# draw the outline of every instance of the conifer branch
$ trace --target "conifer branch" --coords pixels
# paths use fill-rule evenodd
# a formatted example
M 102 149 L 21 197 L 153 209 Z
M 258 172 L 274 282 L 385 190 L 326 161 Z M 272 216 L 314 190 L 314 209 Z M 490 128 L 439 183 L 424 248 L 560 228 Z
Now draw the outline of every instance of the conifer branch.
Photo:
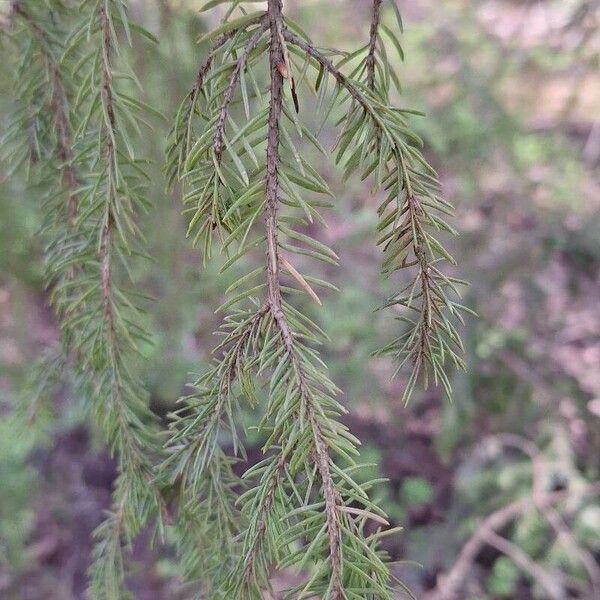
M 271 90 L 270 108 L 268 125 L 265 221 L 267 244 L 268 300 L 274 320 L 277 325 L 297 379 L 302 402 L 302 408 L 313 430 L 315 456 L 323 482 L 323 489 L 325 494 L 332 569 L 332 600 L 341 599 L 341 557 L 339 551 L 339 536 L 337 508 L 341 503 L 340 497 L 333 483 L 329 469 L 329 453 L 323 441 L 322 433 L 315 417 L 312 401 L 301 363 L 296 352 L 291 329 L 282 309 L 281 286 L 279 278 L 279 253 L 277 240 L 279 193 L 278 166 L 280 162 L 279 149 L 279 121 L 281 117 L 283 78 L 279 66 L 285 62 L 278 33 L 282 25 L 282 0 L 269 0 L 269 10 L 271 37 L 270 54 Z
M 452 207 L 440 197 L 436 174 L 421 155 L 418 146 L 423 143 L 408 128 L 402 114 L 412 112 L 392 108 L 376 97 L 373 91 L 345 74 L 326 56 L 315 47 L 286 28 L 284 38 L 303 51 L 336 80 L 340 90 L 345 91 L 356 106 L 351 106 L 339 139 L 337 161 L 341 160 L 351 141 L 360 146 L 346 160 L 346 177 L 362 163 L 364 167 L 363 178 L 375 173 L 374 188 L 384 188 L 389 194 L 379 208 L 379 230 L 384 232 L 378 243 L 383 244 L 387 257 L 384 261 L 383 273 L 390 276 L 395 270 L 414 269 L 413 281 L 384 305 L 402 307 L 409 315 L 397 317 L 408 329 L 380 352 L 394 354 L 400 360 L 396 373 L 409 360 L 411 364 L 411 371 L 402 400 L 408 401 L 420 376 L 427 388 L 432 372 L 434 383 L 442 385 L 447 395 L 451 396 L 450 381 L 443 367 L 448 359 L 458 368 L 464 368 L 460 336 L 449 318 L 463 322 L 462 312 L 473 312 L 449 296 L 447 292 L 460 298 L 458 286 L 465 285 L 464 281 L 443 274 L 437 265 L 444 260 L 454 263 L 453 259 L 427 229 L 457 233 L 439 215 L 452 214 Z
M 455 333 L 440 309 L 457 310 L 453 302 L 437 298 L 441 287 L 453 282 L 437 270 L 435 253 L 446 256 L 426 227 L 444 228 L 430 210 L 450 210 L 436 194 L 437 183 L 417 148 L 403 115 L 409 112 L 387 106 L 386 80 L 377 85 L 381 3 L 375 4 L 370 44 L 364 48 L 365 60 L 348 76 L 337 63 L 286 27 L 281 0 L 268 0 L 267 12 L 233 17 L 238 5 L 233 1 L 223 24 L 207 37 L 226 33 L 199 69 L 196 82 L 177 115 L 167 156 L 167 172 L 185 182 L 184 200 L 191 215 L 188 232 L 210 259 L 215 231 L 225 257 L 224 272 L 256 249 L 264 247 L 266 264 L 236 279 L 218 312 L 227 312 L 220 332 L 225 337 L 215 350 L 216 365 L 196 382 L 196 391 L 174 417 L 168 458 L 163 468 L 182 486 L 187 507 L 194 499 L 199 516 L 216 509 L 205 492 L 216 464 L 228 463 L 219 450 L 218 439 L 228 439 L 236 456 L 245 457 L 235 420 L 239 398 L 246 398 L 253 409 L 261 405 L 254 385 L 267 373 L 266 398 L 259 430 L 268 437 L 263 446 L 264 460 L 247 470 L 243 477 L 246 488 L 233 509 L 233 497 L 221 492 L 218 511 L 232 515 L 236 559 L 227 573 L 211 569 L 211 588 L 217 597 L 257 599 L 269 588 L 272 568 L 313 566 L 306 581 L 288 592 L 292 597 L 361 598 L 391 598 L 390 576 L 385 554 L 377 548 L 382 533 L 367 537 L 363 531 L 366 521 L 388 526 L 386 517 L 368 498 L 369 483 L 360 485 L 353 480 L 357 441 L 337 420 L 344 410 L 334 397 L 340 392 L 326 375 L 316 348 L 327 336 L 291 303 L 289 295 L 298 290 L 321 302 L 311 286 L 329 284 L 299 273 L 285 255 L 297 254 L 336 265 L 336 253 L 304 232 L 304 227 L 322 218 L 318 209 L 329 204 L 308 194 L 332 195 L 319 174 L 298 152 L 288 125 L 322 151 L 319 141 L 295 116 L 299 106 L 294 75 L 296 57 L 305 58 L 301 81 L 308 67 L 319 73 L 317 81 L 331 77 L 337 82 L 330 102 L 347 108 L 338 140 L 338 163 L 351 143 L 355 146 L 345 164 L 346 177 L 359 166 L 365 178 L 374 172 L 375 186 L 390 194 L 379 209 L 388 257 L 383 265 L 387 271 L 415 266 L 415 300 L 423 299 L 419 306 L 404 300 L 408 312 L 418 310 L 419 317 L 407 334 L 414 342 L 406 353 L 395 342 L 388 350 L 413 361 L 413 374 L 406 389 L 409 396 L 419 373 L 431 363 L 438 379 L 442 353 L 452 354 L 441 336 Z M 255 72 L 266 53 L 262 40 L 268 27 L 269 86 L 267 103 Z M 187 545 L 179 549 L 191 564 L 199 554 Z M 399 256 L 396 245 L 413 253 L 411 261 Z M 282 283 L 282 269 L 291 276 L 294 287 Z M 238 125 L 237 105 L 247 117 Z M 367 83 L 355 78 L 358 73 L 367 73 Z M 260 214 L 264 219 L 264 229 L 256 228 Z M 401 297 L 390 303 L 402 305 Z
M 313 563 L 312 576 L 290 594 L 300 596 L 315 595 L 337 599 L 359 595 L 370 589 L 368 597 L 390 598 L 389 572 L 375 538 L 364 537 L 364 520 L 387 523 L 380 510 L 368 500 L 367 488 L 353 482 L 355 440 L 336 419 L 345 410 L 333 397 L 340 391 L 325 375 L 314 346 L 324 334 L 284 298 L 290 289 L 281 283 L 282 264 L 302 291 L 327 283 L 302 276 L 281 252 L 297 253 L 335 264 L 337 257 L 330 249 L 290 225 L 322 220 L 316 208 L 327 203 L 301 198 L 307 189 L 323 194 L 331 193 L 316 171 L 296 152 L 284 119 L 319 144 L 308 130 L 290 115 L 298 107 L 280 0 L 270 0 L 267 11 L 270 84 L 268 106 L 264 109 L 259 85 L 250 95 L 241 76 L 255 83 L 254 71 L 261 55 L 252 51 L 264 32 L 265 19 L 247 16 L 220 27 L 232 35 L 199 70 L 205 103 L 198 103 L 198 111 L 189 111 L 189 100 L 201 95 L 193 90 L 177 115 L 168 156 L 168 169 L 188 184 L 184 200 L 191 205 L 190 232 L 197 230 L 194 241 L 202 241 L 205 257 L 210 254 L 213 230 L 219 230 L 222 247 L 232 254 L 223 267 L 224 271 L 253 249 L 265 244 L 266 266 L 245 275 L 229 287 L 236 294 L 217 310 L 229 310 L 222 329 L 225 337 L 214 353 L 221 353 L 214 368 L 196 382 L 197 392 L 186 399 L 187 407 L 174 416 L 169 457 L 164 466 L 184 486 L 183 498 L 199 498 L 198 513 L 207 514 L 209 505 L 202 491 L 209 482 L 219 431 L 228 431 L 235 453 L 243 456 L 243 447 L 235 429 L 234 402 L 239 394 L 256 403 L 253 381 L 265 372 L 272 372 L 264 417 L 259 426 L 269 437 L 263 448 L 266 458 L 243 475 L 249 486 L 239 500 L 237 563 L 229 573 L 216 572 L 211 575 L 211 589 L 232 598 L 257 598 L 269 587 L 271 568 Z M 238 126 L 230 109 L 239 88 L 246 113 L 256 110 L 244 126 Z M 251 236 L 259 214 L 264 214 L 264 235 Z M 203 127 L 195 140 L 189 138 L 194 115 Z M 291 112 L 284 91 L 284 81 L 289 79 L 294 105 Z M 302 211 L 302 218 L 279 214 L 282 206 Z M 256 155 L 264 141 L 266 145 L 264 164 Z M 266 282 L 249 285 L 266 272 Z M 222 494 L 223 509 L 232 502 Z M 305 548 L 305 535 L 314 540 Z M 338 466 L 339 461 L 349 461 L 349 467 Z M 215 65 L 216 56 L 222 57 L 223 64 Z M 186 547 L 180 551 L 191 554 L 198 555 Z M 235 308 L 245 301 L 249 308 Z
M 29 179 L 33 178 L 32 167 L 40 181 L 51 182 L 44 201 L 45 215 L 43 231 L 48 242 L 45 251 L 45 284 L 51 288 L 50 301 L 61 321 L 73 315 L 66 289 L 77 284 L 79 246 L 83 242 L 76 225 L 80 201 L 79 186 L 80 181 L 74 161 L 70 98 L 73 92 L 73 83 L 61 60 L 63 48 L 60 42 L 66 31 L 63 21 L 65 15 L 57 10 L 49 23 L 47 13 L 34 5 L 27 6 L 14 0 L 11 4 L 11 20 L 24 26 L 23 32 L 17 31 L 14 39 L 16 43 L 26 40 L 22 53 L 25 58 L 20 71 L 16 75 L 16 94 L 28 119 L 33 121 L 36 132 L 36 147 L 43 151 L 36 152 L 35 166 L 30 163 Z M 69 328 L 63 327 L 62 348 L 55 348 L 44 354 L 34 370 L 36 379 L 48 385 L 40 385 L 37 392 L 29 397 L 27 410 L 32 414 L 37 412 L 42 401 L 50 398 L 65 369 L 73 361 L 66 356 L 74 350 L 73 339 L 77 336 Z M 11 133 L 4 140 L 16 168 L 21 160 L 17 144 L 11 145 Z M 20 126 L 24 125 L 23 119 L 18 113 L 13 120 L 12 130 L 18 135 Z M 52 380 L 48 379 L 47 373 L 53 371 Z
M 75 369 L 79 388 L 89 402 L 113 452 L 119 456 L 119 473 L 114 492 L 114 511 L 96 533 L 98 540 L 90 588 L 93 599 L 122 600 L 127 594 L 124 585 L 125 572 L 122 548 L 153 515 L 164 520 L 167 508 L 154 482 L 152 458 L 159 454 L 144 389 L 133 371 L 132 360 L 140 340 L 148 339 L 139 322 L 139 311 L 134 301 L 118 282 L 115 266 L 116 255 L 125 263 L 131 249 L 127 233 L 138 234 L 135 210 L 146 204 L 141 195 L 139 159 L 135 158 L 124 123 L 134 121 L 134 112 L 152 112 L 150 108 L 121 92 L 114 84 L 112 61 L 118 27 L 130 35 L 123 0 L 105 0 L 81 3 L 80 19 L 68 35 L 72 7 L 59 3 L 51 16 L 46 6 L 13 2 L 13 13 L 30 32 L 31 43 L 25 40 L 24 72 L 17 85 L 23 99 L 24 119 L 34 119 L 37 168 L 50 182 L 61 181 L 49 189 L 44 233 L 50 240 L 46 249 L 46 278 L 52 289 L 50 299 L 58 316 L 63 335 L 63 349 Z M 17 42 L 25 38 L 18 31 Z

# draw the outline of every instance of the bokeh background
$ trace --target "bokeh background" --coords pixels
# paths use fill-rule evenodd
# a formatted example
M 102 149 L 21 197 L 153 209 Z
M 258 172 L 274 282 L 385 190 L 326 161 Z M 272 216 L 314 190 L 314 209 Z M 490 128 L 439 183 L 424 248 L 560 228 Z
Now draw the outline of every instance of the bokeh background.
M 400 403 L 405 378 L 391 379 L 393 364 L 370 353 L 389 337 L 390 314 L 374 312 L 392 287 L 379 276 L 380 251 L 375 245 L 376 199 L 359 180 L 342 187 L 333 163 L 319 165 L 338 197 L 320 236 L 341 256 L 340 268 L 327 267 L 326 277 L 341 289 L 326 296 L 323 308 L 306 306 L 332 338 L 324 357 L 351 413 L 345 420 L 363 443 L 362 454 L 374 473 L 388 479 L 374 491 L 385 511 L 405 530 L 388 543 L 388 550 L 401 562 L 394 569 L 418 597 L 427 597 L 441 575 L 448 572 L 483 519 L 517 500 L 564 489 L 566 500 L 544 511 L 528 506 L 497 529 L 508 545 L 490 539 L 481 543 L 467 565 L 460 597 L 466 600 L 571 598 L 600 599 L 600 500 L 581 491 L 600 479 L 600 2 L 596 0 L 397 0 L 406 24 L 402 42 L 407 60 L 396 67 L 404 89 L 397 102 L 428 113 L 412 123 L 426 143 L 427 157 L 439 172 L 447 198 L 455 204 L 459 238 L 448 241 L 459 264 L 454 273 L 473 282 L 464 301 L 480 315 L 466 324 L 464 335 L 469 372 L 453 374 L 454 400 L 449 403 L 436 388 L 417 394 L 407 407 Z M 85 400 L 73 393 L 68 374 L 48 373 L 54 384 L 41 380 L 36 365 L 60 338 L 43 284 L 43 210 L 36 190 L 19 175 L 7 178 L 3 164 L 0 170 L 0 597 L 9 600 L 67 600 L 85 598 L 86 572 L 92 546 L 91 533 L 109 506 L 115 467 L 87 415 Z M 136 284 L 156 298 L 147 307 L 155 344 L 147 346 L 144 376 L 154 411 L 164 419 L 189 380 L 206 366 L 220 318 L 213 313 L 235 273 L 227 280 L 217 277 L 219 260 L 203 268 L 200 255 L 186 240 L 179 191 L 167 192 L 159 167 L 155 167 L 151 193 L 154 207 L 142 221 L 153 262 L 137 265 Z M 171 117 L 190 85 L 205 50 L 194 43 L 199 34 L 217 21 L 219 13 L 199 13 L 200 1 L 186 0 L 131 1 L 133 16 L 162 40 L 159 46 L 136 45 L 128 51 L 149 102 L 168 117 L 138 143 L 161 166 Z M 286 9 L 321 45 L 350 50 L 367 38 L 370 4 L 367 0 L 285 0 Z M 134 545 L 132 587 L 141 600 L 168 600 L 186 597 L 171 549 L 153 549 L 143 535 Z M 0 62 L 0 121 L 5 128 L 14 104 L 10 82 L 11 58 Z M 258 459 L 261 439 L 249 436 L 250 459 Z M 18 428 L 14 416 L 26 406 L 27 428 Z M 275 585 L 284 585 L 293 574 L 278 573 Z M 325 141 L 334 142 L 336 132 L 324 130 Z

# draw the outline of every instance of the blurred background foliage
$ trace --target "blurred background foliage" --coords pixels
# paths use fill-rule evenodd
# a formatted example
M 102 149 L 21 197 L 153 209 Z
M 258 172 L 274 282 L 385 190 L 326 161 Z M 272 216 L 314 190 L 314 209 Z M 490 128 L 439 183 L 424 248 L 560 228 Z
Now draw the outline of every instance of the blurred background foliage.
M 535 507 L 525 510 L 498 532 L 545 570 L 546 581 L 522 566 L 513 555 L 485 543 L 470 565 L 460 597 L 470 600 L 548 598 L 552 582 L 562 585 L 566 598 L 600 598 L 600 502 L 577 491 L 600 478 L 600 7 L 597 0 L 398 0 L 405 22 L 403 41 L 406 62 L 397 65 L 404 92 L 397 102 L 428 113 L 413 123 L 426 142 L 427 156 L 440 174 L 447 198 L 457 206 L 458 240 L 449 240 L 459 264 L 456 275 L 473 281 L 465 300 L 481 317 L 468 323 L 465 335 L 468 372 L 454 376 L 455 402 L 447 403 L 436 388 L 420 394 L 407 407 L 400 404 L 405 379 L 389 379 L 394 369 L 388 359 L 370 355 L 387 338 L 390 316 L 372 311 L 387 297 L 388 285 L 381 281 L 375 231 L 377 200 L 359 180 L 342 187 L 333 163 L 320 167 L 338 197 L 321 236 L 341 256 L 341 268 L 328 267 L 326 278 L 341 290 L 325 294 L 323 307 L 308 307 L 333 340 L 325 352 L 333 380 L 344 390 L 350 429 L 363 441 L 363 457 L 374 466 L 363 477 L 382 476 L 375 495 L 403 533 L 388 543 L 393 556 L 420 564 L 399 564 L 398 572 L 419 597 L 435 585 L 437 575 L 447 571 L 482 518 L 520 498 L 534 496 L 536 485 L 546 492 L 564 490 L 570 494 L 556 521 Z M 96 432 L 89 429 L 83 399 L 72 396 L 67 369 L 46 372 L 42 385 L 34 365 L 59 339 L 42 282 L 44 240 L 37 234 L 43 218 L 34 175 L 27 185 L 24 172 L 11 175 L 2 167 L 0 179 L 0 596 L 10 600 L 83 598 L 92 531 L 109 505 L 114 468 Z M 142 223 L 153 261 L 137 265 L 136 284 L 155 298 L 146 306 L 155 342 L 147 347 L 143 374 L 156 413 L 166 418 L 191 375 L 206 367 L 219 319 L 213 314 L 235 274 L 218 277 L 218 261 L 205 268 L 189 242 L 178 192 L 166 193 L 161 169 L 170 118 L 191 84 L 204 51 L 194 40 L 218 20 L 218 11 L 199 14 L 200 2 L 189 0 L 131 0 L 132 15 L 160 39 L 160 46 L 134 45 L 130 56 L 148 101 L 167 117 L 137 143 L 155 160 L 151 210 Z M 370 3 L 363 0 L 286 1 L 286 9 L 321 45 L 352 49 L 367 36 Z M 143 539 L 135 544 L 131 559 L 140 566 L 131 581 L 138 598 L 159 599 L 186 597 L 169 549 L 158 552 Z M 14 105 L 10 74 L 18 57 L 0 61 L 0 119 L 5 129 Z M 250 431 L 251 459 L 258 459 L 261 440 Z M 324 131 L 325 140 L 334 143 L 334 132 Z M 284 584 L 291 574 L 276 574 Z

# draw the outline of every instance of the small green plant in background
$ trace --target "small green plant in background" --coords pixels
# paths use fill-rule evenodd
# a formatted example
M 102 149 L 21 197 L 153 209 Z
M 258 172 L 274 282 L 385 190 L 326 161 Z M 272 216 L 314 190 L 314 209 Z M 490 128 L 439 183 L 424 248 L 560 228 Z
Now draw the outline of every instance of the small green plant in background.
M 433 499 L 433 490 L 431 484 L 423 478 L 414 478 L 405 478 L 402 483 L 400 493 L 402 498 L 407 505 L 417 505 L 430 503 Z

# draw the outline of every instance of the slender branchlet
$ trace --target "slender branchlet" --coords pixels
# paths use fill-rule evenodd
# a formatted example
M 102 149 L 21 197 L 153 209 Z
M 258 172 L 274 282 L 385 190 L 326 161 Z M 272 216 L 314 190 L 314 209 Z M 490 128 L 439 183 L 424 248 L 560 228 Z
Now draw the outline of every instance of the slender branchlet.
M 242 72 L 245 68 L 250 54 L 254 49 L 267 28 L 267 25 L 260 26 L 250 39 L 237 60 L 235 67 L 225 91 L 216 126 L 216 130 L 213 142 L 213 146 L 216 160 L 220 164 L 224 148 L 224 142 L 226 122 L 228 116 L 231 103 Z
M 51 20 L 46 6 L 14 1 L 10 6 L 10 21 L 12 29 L 6 38 L 20 60 L 15 75 L 15 90 L 19 108 L 12 116 L 12 123 L 4 137 L 0 151 L 15 173 L 24 164 L 31 189 L 36 190 L 44 216 L 42 231 L 45 242 L 45 282 L 50 291 L 50 300 L 61 323 L 67 317 L 70 304 L 70 291 L 75 284 L 81 249 L 85 243 L 76 225 L 80 201 L 79 187 L 80 181 L 73 155 L 72 100 L 76 84 L 69 72 L 70 65 L 63 63 L 63 44 L 67 31 L 65 7 L 58 2 Z M 72 361 L 68 356 L 74 349 L 73 340 L 77 337 L 74 328 L 63 327 L 62 343 L 45 351 L 31 371 L 31 378 L 35 385 L 26 386 L 24 396 L 16 411 L 27 419 L 18 421 L 28 426 L 41 414 L 45 414 L 44 406 L 65 379 L 65 372 Z
M 11 5 L 12 16 L 25 26 L 32 48 L 29 60 L 24 61 L 18 81 L 18 94 L 20 98 L 29 98 L 32 104 L 24 104 L 23 109 L 28 111 L 27 118 L 33 123 L 30 128 L 40 139 L 34 144 L 39 148 L 44 147 L 44 156 L 38 156 L 41 169 L 40 179 L 59 180 L 63 193 L 51 195 L 47 204 L 53 209 L 46 212 L 49 218 L 45 228 L 52 229 L 52 236 L 48 236 L 54 243 L 52 250 L 62 251 L 64 260 L 73 259 L 73 244 L 67 244 L 65 238 L 76 235 L 76 221 L 80 201 L 78 189 L 79 183 L 73 159 L 73 133 L 71 123 L 71 109 L 69 97 L 73 94 L 74 83 L 63 72 L 61 61 L 62 46 L 59 41 L 65 37 L 64 14 L 58 11 L 51 23 L 47 23 L 47 13 L 29 9 L 21 2 L 14 1 Z M 58 288 L 62 279 L 72 280 L 75 274 L 73 265 L 56 273 L 50 270 L 51 261 L 47 261 L 48 271 L 48 284 Z M 34 79 L 38 77 L 40 66 L 47 86 L 35 88 Z M 12 131 L 18 134 L 23 124 L 21 119 L 15 118 Z M 62 308 L 60 298 L 54 298 L 55 309 L 60 313 Z M 15 38 L 18 43 L 21 38 L 18 34 Z M 36 98 L 29 96 L 32 90 Z M 28 156 L 37 156 L 37 152 Z M 49 246 L 48 255 L 52 254 Z
M 12 7 L 15 15 L 22 18 L 38 45 L 39 53 L 49 80 L 50 86 L 47 108 L 54 117 L 54 125 L 56 132 L 56 143 L 54 151 L 59 162 L 63 186 L 68 195 L 68 222 L 70 231 L 74 229 L 78 210 L 79 196 L 77 191 L 78 183 L 75 169 L 73 163 L 73 139 L 70 121 L 70 109 L 67 97 L 66 85 L 57 54 L 57 49 L 53 47 L 53 43 L 49 35 L 20 2 L 13 2 Z
M 128 256 L 132 251 L 130 238 L 139 234 L 136 221 L 147 203 L 140 177 L 142 161 L 136 157 L 127 132 L 127 121 L 134 122 L 151 109 L 140 102 L 131 98 L 115 87 L 113 60 L 118 49 L 117 26 L 129 37 L 130 31 L 125 11 L 127 6 L 120 0 L 102 0 L 90 4 L 91 12 L 87 22 L 97 33 L 98 50 L 90 60 L 90 86 L 92 93 L 89 125 L 97 137 L 96 177 L 86 194 L 86 200 L 95 207 L 99 216 L 94 224 L 98 237 L 99 300 L 98 309 L 101 315 L 101 324 L 92 346 L 96 359 L 92 369 L 103 376 L 96 392 L 100 401 L 96 405 L 96 412 L 119 459 L 120 474 L 114 493 L 114 511 L 97 532 L 96 560 L 92 568 L 91 592 L 94 597 L 105 598 L 122 597 L 124 576 L 123 560 L 120 554 L 122 545 L 134 536 L 151 516 L 164 517 L 164 503 L 154 480 L 152 459 L 158 454 L 158 445 L 151 428 L 152 418 L 142 384 L 132 372 L 131 364 L 138 342 L 147 337 L 140 325 L 139 310 L 116 280 L 117 255 L 126 266 Z M 108 593 L 111 584 L 115 590 Z

